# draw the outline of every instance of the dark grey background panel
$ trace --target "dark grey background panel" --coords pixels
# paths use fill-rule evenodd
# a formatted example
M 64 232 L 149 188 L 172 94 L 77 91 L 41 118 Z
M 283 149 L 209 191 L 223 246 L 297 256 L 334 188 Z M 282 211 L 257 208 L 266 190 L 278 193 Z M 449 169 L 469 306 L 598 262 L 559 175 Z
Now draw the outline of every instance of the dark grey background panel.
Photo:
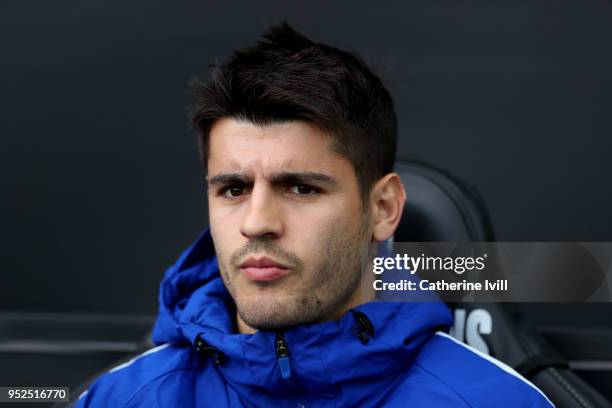
M 612 56 L 610 52 L 612 5 L 608 2 L 518 2 L 508 3 L 440 1 L 386 5 L 352 1 L 299 3 L 267 2 L 232 4 L 215 1 L 169 2 L 132 1 L 80 2 L 8 1 L 0 5 L 0 308 L 8 310 L 155 314 L 158 283 L 165 269 L 208 223 L 195 137 L 188 129 L 186 110 L 190 102 L 186 84 L 193 75 L 207 77 L 208 65 L 234 48 L 251 44 L 266 25 L 286 19 L 313 39 L 358 52 L 379 68 L 395 99 L 400 125 L 399 157 L 424 160 L 472 183 L 484 195 L 499 241 L 612 241 L 611 133 Z

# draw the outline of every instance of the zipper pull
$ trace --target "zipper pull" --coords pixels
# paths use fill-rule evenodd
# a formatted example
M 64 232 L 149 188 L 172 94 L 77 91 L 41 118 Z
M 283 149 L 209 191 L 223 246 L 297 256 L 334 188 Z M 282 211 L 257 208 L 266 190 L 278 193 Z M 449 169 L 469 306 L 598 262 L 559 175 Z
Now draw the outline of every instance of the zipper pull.
M 291 371 L 289 355 L 289 349 L 288 344 L 283 335 L 282 332 L 277 332 L 276 336 L 275 345 L 277 359 L 281 373 L 282 378 L 285 380 L 291 380 Z

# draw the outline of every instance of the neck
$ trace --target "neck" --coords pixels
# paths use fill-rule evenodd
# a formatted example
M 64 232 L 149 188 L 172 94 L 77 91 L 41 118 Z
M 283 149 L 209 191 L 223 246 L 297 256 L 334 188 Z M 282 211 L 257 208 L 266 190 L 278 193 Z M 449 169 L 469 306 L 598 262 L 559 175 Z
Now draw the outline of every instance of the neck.
M 257 332 L 257 329 L 254 328 L 250 326 L 243 321 L 237 313 L 236 316 L 237 330 L 239 334 L 252 334 Z

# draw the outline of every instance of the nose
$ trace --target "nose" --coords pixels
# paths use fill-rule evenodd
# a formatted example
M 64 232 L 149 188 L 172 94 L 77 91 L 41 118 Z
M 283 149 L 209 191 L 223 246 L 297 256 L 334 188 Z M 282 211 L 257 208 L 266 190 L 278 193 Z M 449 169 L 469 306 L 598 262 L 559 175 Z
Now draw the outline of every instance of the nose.
M 283 233 L 283 224 L 281 215 L 278 208 L 278 204 L 273 189 L 262 186 L 255 186 L 251 192 L 246 212 L 241 225 L 241 234 L 250 239 L 265 237 L 272 239 L 278 239 Z

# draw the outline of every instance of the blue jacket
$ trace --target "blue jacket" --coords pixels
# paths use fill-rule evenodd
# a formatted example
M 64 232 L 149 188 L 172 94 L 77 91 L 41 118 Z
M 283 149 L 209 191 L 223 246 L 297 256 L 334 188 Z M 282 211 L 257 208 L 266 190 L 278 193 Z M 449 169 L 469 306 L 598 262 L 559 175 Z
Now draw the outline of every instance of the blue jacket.
M 280 333 L 261 331 L 254 334 L 235 334 L 233 303 L 221 280 L 210 234 L 206 230 L 166 273 L 161 285 L 159 314 L 153 331 L 153 340 L 158 346 L 126 363 L 112 369 L 95 381 L 76 403 L 77 407 L 419 407 L 549 407 L 553 406 L 540 391 L 507 366 L 458 342 L 444 332 L 452 322 L 449 310 L 442 302 L 372 302 L 353 309 L 337 321 L 297 326 Z M 371 322 L 373 330 L 364 329 L 363 315 Z

